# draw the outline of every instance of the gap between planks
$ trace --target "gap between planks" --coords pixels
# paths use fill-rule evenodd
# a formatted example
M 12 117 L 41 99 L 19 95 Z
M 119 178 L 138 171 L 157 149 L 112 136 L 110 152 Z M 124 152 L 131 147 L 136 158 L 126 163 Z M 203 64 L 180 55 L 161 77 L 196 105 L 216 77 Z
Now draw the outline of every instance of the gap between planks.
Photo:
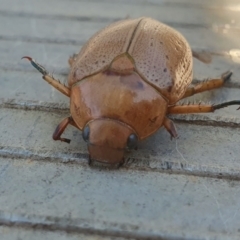
M 68 114 L 70 110 L 69 109 L 69 104 L 62 102 L 58 103 L 54 102 L 35 101 L 31 100 L 8 99 L 0 98 L 0 109 L 2 108 L 11 109 L 31 111 L 31 110 L 35 111 L 54 112 L 65 114 Z M 183 123 L 189 123 L 198 125 L 211 126 L 230 127 L 239 128 L 240 126 L 240 119 L 236 117 L 227 117 L 211 116 L 209 117 L 205 115 L 191 114 L 185 115 L 170 115 L 170 118 L 175 121 Z
M 34 37 L 22 36 L 18 36 L 17 40 L 22 42 L 41 43 L 53 44 L 66 45 L 71 45 L 79 47 L 80 45 L 80 48 L 87 42 L 85 41 L 69 39 L 61 39 L 55 38 L 57 39 L 51 39 L 43 37 Z M 225 57 L 231 59 L 232 57 L 229 51 L 224 51 L 215 49 L 215 50 L 207 48 L 192 47 L 193 50 L 199 52 L 205 52 L 213 56 L 218 56 Z M 0 35 L 0 41 L 16 41 L 16 38 L 11 36 Z
M 33 13 L 35 14 L 29 13 L 18 12 L 4 11 L 0 10 L 0 15 L 5 16 L 14 17 L 18 17 L 38 19 L 61 20 L 70 21 L 95 22 L 110 23 L 118 21 L 123 20 L 123 18 L 115 18 L 107 17 L 109 18 L 100 17 L 96 17 L 76 16 L 62 15 L 58 14 L 54 15 L 43 14 Z M 211 24 L 207 24 L 201 23 L 203 24 L 197 23 L 182 23 L 178 22 L 162 21 L 164 23 L 174 28 L 198 29 L 204 28 L 205 29 L 212 29 L 212 25 Z M 236 27 L 229 26 L 229 30 L 230 29 L 240 30 L 240 28 Z
M 106 237 L 115 237 L 127 239 L 131 239 L 146 240 L 151 239 L 155 240 L 159 239 L 166 240 L 190 240 L 189 238 L 185 238 L 167 235 L 156 234 L 149 232 L 144 232 L 140 230 L 138 225 L 128 224 L 123 223 L 121 224 L 112 222 L 107 222 L 98 220 L 98 224 L 100 222 L 102 227 L 97 228 L 91 227 L 91 221 L 86 219 L 75 219 L 63 218 L 48 216 L 28 215 L 24 214 L 8 213 L 0 211 L 0 226 L 16 227 L 21 228 L 35 229 L 47 231 L 64 231 L 70 233 L 79 233 L 92 235 L 96 235 Z
M 240 180 L 240 169 L 231 169 L 227 167 L 220 167 L 212 165 L 204 165 L 190 164 L 186 162 L 161 161 L 161 159 L 152 157 L 151 158 L 141 158 L 127 157 L 126 155 L 125 163 L 120 169 L 125 171 L 128 170 L 140 171 L 155 172 L 170 174 L 190 175 L 192 176 L 214 178 L 224 179 L 231 180 Z M 56 163 L 72 164 L 76 164 L 81 167 L 85 168 L 89 168 L 88 161 L 88 153 L 55 152 L 47 151 L 36 151 L 32 149 L 25 149 L 18 147 L 12 147 L 0 146 L 0 157 L 9 159 L 23 159 L 21 160 L 30 159 L 33 161 L 48 162 Z M 95 168 L 101 167 L 105 167 L 108 169 L 116 169 L 116 167 L 103 164 L 99 163 L 94 163 L 91 167 Z

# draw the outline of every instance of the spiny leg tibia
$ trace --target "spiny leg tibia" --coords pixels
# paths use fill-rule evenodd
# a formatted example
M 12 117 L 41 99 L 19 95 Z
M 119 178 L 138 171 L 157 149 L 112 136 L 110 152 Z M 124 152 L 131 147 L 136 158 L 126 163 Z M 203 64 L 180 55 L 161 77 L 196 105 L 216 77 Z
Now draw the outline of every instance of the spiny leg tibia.
M 225 82 L 229 80 L 232 74 L 232 72 L 231 71 L 227 71 L 221 75 L 221 78 L 217 79 L 210 79 L 196 85 L 187 89 L 187 90 L 182 98 L 182 99 L 193 95 L 199 93 L 210 90 L 222 87 L 223 86 Z
M 35 62 L 35 60 L 30 57 L 26 56 L 25 56 L 21 58 L 23 58 L 28 59 L 34 68 L 36 69 L 43 75 L 42 78 L 59 91 L 65 95 L 69 97 L 70 97 L 70 89 L 59 81 L 55 79 L 51 76 L 49 74 L 44 67 L 39 64 Z
M 73 119 L 71 118 L 73 117 L 68 117 L 64 119 L 60 122 L 60 123 L 56 128 L 54 132 L 52 137 L 53 137 L 54 140 L 58 140 L 68 143 L 70 143 L 71 140 L 70 139 L 62 138 L 61 137 L 62 134 L 68 125 L 69 124 L 70 124 L 76 127 L 77 128 L 78 128 Z
M 172 106 L 168 108 L 168 114 L 181 114 L 200 113 L 204 113 L 213 112 L 216 110 L 233 105 L 240 105 L 240 100 L 235 100 L 233 101 L 225 102 L 220 104 L 214 105 L 203 105 L 199 104 L 189 105 L 178 105 Z

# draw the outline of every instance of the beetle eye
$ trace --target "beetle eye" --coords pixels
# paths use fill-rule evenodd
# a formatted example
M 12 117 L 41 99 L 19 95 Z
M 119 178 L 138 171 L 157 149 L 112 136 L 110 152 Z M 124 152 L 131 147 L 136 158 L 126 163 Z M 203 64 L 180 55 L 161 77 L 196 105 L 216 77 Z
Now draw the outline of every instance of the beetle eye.
M 84 140 L 84 141 L 88 142 L 89 140 L 90 130 L 89 126 L 85 126 L 82 132 L 82 136 Z
M 137 146 L 138 140 L 138 136 L 137 138 L 136 134 L 132 134 L 128 137 L 127 144 L 127 148 L 129 149 L 133 149 Z

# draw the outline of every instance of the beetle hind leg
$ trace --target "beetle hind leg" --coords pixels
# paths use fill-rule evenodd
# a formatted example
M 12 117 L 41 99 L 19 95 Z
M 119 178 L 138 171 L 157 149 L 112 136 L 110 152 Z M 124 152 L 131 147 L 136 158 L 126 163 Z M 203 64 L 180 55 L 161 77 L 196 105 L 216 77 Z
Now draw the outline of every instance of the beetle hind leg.
M 59 81 L 59 80 L 54 79 L 54 77 L 49 75 L 49 74 L 45 68 L 36 62 L 35 61 L 35 60 L 30 57 L 26 56 L 25 56 L 21 58 L 23 59 L 24 58 L 29 60 L 33 67 L 36 69 L 43 75 L 42 78 L 59 91 L 65 95 L 69 97 L 70 97 L 70 89 Z
M 78 128 L 77 126 L 72 118 L 73 117 L 68 117 L 64 119 L 61 122 L 56 128 L 54 132 L 52 137 L 53 137 L 54 140 L 59 140 L 63 142 L 70 143 L 71 140 L 66 138 L 61 138 L 61 136 L 64 131 L 68 125 L 69 124 L 70 124 Z
M 232 73 L 231 71 L 227 71 L 221 75 L 221 78 L 217 79 L 211 79 L 198 84 L 193 87 L 188 88 L 183 97 L 182 98 L 182 99 L 188 97 L 192 96 L 192 95 L 206 91 L 207 91 L 222 87 L 225 83 L 225 82 L 229 81 L 232 75 Z

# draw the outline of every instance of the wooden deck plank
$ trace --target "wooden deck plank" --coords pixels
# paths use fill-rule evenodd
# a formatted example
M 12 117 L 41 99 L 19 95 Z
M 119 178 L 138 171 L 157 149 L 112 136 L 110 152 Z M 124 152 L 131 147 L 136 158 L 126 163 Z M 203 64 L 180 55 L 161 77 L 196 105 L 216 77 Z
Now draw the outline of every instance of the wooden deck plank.
M 104 20 L 109 19 L 115 20 L 124 18 L 124 17 L 129 16 L 133 18 L 141 16 L 149 16 L 169 22 L 188 23 L 199 25 L 203 25 L 212 26 L 213 23 L 220 24 L 231 24 L 231 20 L 235 20 L 236 23 L 239 19 L 238 11 L 230 11 L 228 6 L 237 8 L 237 4 L 233 5 L 230 1 L 227 5 L 222 3 L 217 4 L 212 1 L 213 6 L 218 8 L 200 8 L 196 5 L 192 4 L 190 10 L 186 15 L 186 7 L 188 4 L 167 4 L 167 1 L 161 2 L 160 0 L 159 4 L 152 4 L 146 1 L 141 1 L 140 3 L 136 3 L 136 1 L 125 2 L 100 1 L 71 1 L 70 5 L 68 1 L 62 0 L 54 0 L 50 1 L 46 0 L 39 1 L 35 0 L 22 0 L 21 2 L 17 0 L 12 0 L 10 6 L 8 0 L 0 0 L 2 14 L 9 12 L 9 13 L 33 15 L 43 16 L 43 17 L 47 16 L 72 17 L 91 19 L 100 18 Z M 221 13 L 220 14 L 219 9 L 222 5 Z M 206 2 L 204 6 L 207 6 Z
M 70 233 L 62 231 L 55 231 L 38 228 L 36 229 L 26 228 L 22 228 L 20 227 L 16 228 L 4 226 L 0 226 L 0 234 L 2 239 L 7 240 L 22 240 L 20 239 L 29 240 L 43 240 L 41 239 L 48 240 L 77 240 L 81 239 L 88 240 L 126 240 L 126 238 L 121 237 L 117 237 L 99 236 L 99 234 L 90 234 L 74 233 Z M 127 238 L 127 240 L 131 240 L 131 238 Z
M 0 33 L 0 39 L 14 40 L 34 42 L 47 42 L 67 44 L 73 44 L 79 46 L 84 43 L 95 33 L 112 22 L 111 20 L 103 22 L 95 21 L 88 21 L 74 20 L 68 21 L 65 19 L 56 19 L 34 18 L 34 16 L 31 18 L 26 17 L 12 16 L 9 22 L 9 16 L 0 16 L 0 29 L 2 29 Z M 170 22 L 170 26 L 176 28 L 189 42 L 191 46 L 201 48 L 221 54 L 223 52 L 228 52 L 233 49 L 239 48 L 238 36 L 240 35 L 240 31 L 230 27 L 228 29 L 225 25 L 219 26 L 213 24 L 213 28 L 202 28 L 200 32 L 193 25 L 192 27 L 181 25 L 178 23 Z M 159 17 L 159 21 L 164 21 L 164 18 Z M 71 27 L 68 27 L 70 23 Z
M 86 145 L 81 136 L 81 132 L 72 127 L 68 127 L 64 135 L 72 139 L 71 145 L 55 142 L 50 138 L 57 124 L 69 114 L 69 99 L 63 96 L 43 81 L 39 73 L 28 63 L 20 58 L 25 55 L 31 55 L 58 78 L 65 82 L 69 69 L 67 60 L 70 55 L 78 51 L 91 35 L 111 22 L 128 17 L 150 16 L 166 23 L 180 31 L 187 39 L 195 50 L 204 49 L 213 55 L 213 62 L 207 65 L 194 61 L 195 83 L 207 77 L 215 77 L 227 70 L 232 70 L 234 74 L 231 81 L 222 89 L 195 96 L 192 100 L 217 103 L 228 100 L 239 99 L 240 94 L 240 47 L 239 43 L 240 31 L 240 11 L 239 0 L 121 0 L 84 0 L 41 0 L 0 0 L 0 133 L 0 226 L 0 236 L 7 240 L 23 238 L 28 239 L 74 240 L 81 238 L 93 240 L 155 239 L 177 240 L 207 239 L 239 239 L 239 200 L 240 158 L 239 141 L 240 111 L 236 111 L 237 106 L 226 108 L 213 114 L 181 116 L 175 118 L 180 138 L 171 142 L 168 133 L 162 129 L 145 141 L 139 144 L 139 149 L 127 155 L 126 164 L 119 170 L 88 166 Z
M 163 128 L 151 137 L 140 143 L 137 151 L 133 151 L 126 156 L 126 169 L 139 169 L 143 168 L 150 171 L 169 171 L 175 173 L 180 173 L 204 176 L 217 176 L 231 178 L 240 178 L 240 163 L 238 160 L 240 155 L 239 142 L 239 135 L 235 128 L 204 126 L 176 123 L 180 138 L 171 142 L 169 133 Z M 87 149 L 86 144 L 83 140 L 80 131 L 70 126 L 64 133 L 64 136 L 72 140 L 70 145 L 62 142 L 56 142 L 52 140 L 52 133 L 61 120 L 69 115 L 68 111 L 60 113 L 59 112 L 31 111 L 23 111 L 11 109 L 1 109 L 0 116 L 1 121 L 0 152 L 0 156 L 8 157 L 12 156 L 17 157 L 24 158 L 28 157 L 42 161 L 45 159 L 61 162 L 75 162 L 87 167 Z M 16 127 L 21 123 L 21 128 Z
M 69 112 L 69 99 L 45 82 L 34 68 L 32 72 L 24 71 L 26 72 L 16 71 L 1 71 L 2 81 L 0 92 L 1 99 L 0 103 L 0 107 L 4 107 L 16 109 L 38 110 L 53 111 L 62 111 Z M 223 125 L 236 126 L 240 121 L 240 111 L 236 111 L 237 106 L 231 106 L 233 107 L 224 108 L 213 113 L 206 114 L 202 114 L 179 116 L 174 116 L 175 121 L 179 119 L 189 121 L 190 119 L 195 122 L 200 121 L 203 123 L 208 124 L 215 122 L 216 125 Z M 185 100 L 184 102 L 194 102 L 198 103 L 200 102 L 208 104 L 210 103 L 215 104 L 227 101 L 238 100 L 240 93 L 240 88 L 235 86 L 237 82 L 233 80 L 233 82 L 228 84 L 231 87 L 225 87 L 220 89 L 199 94 Z M 66 75 L 54 75 L 64 83 L 66 80 Z
M 14 41 L 0 40 L 0 52 L 1 50 L 0 68 L 10 70 L 33 71 L 33 67 L 25 61 L 20 59 L 23 56 L 29 55 L 34 58 L 50 72 L 53 72 L 57 74 L 63 74 L 67 75 L 69 71 L 69 67 L 67 61 L 70 56 L 80 50 L 81 46 L 76 46 L 69 44 L 58 44 L 42 42 L 38 42 Z M 239 63 L 233 62 L 230 57 L 218 56 L 213 56 L 213 60 L 212 63 L 207 65 L 197 61 L 194 62 L 194 74 L 196 78 L 201 79 L 209 77 L 215 77 L 220 75 L 227 70 L 230 70 L 234 72 L 232 79 L 233 82 L 239 83 L 239 78 L 240 74 Z
M 240 194 L 238 181 L 228 181 L 217 179 L 178 175 L 160 174 L 156 172 L 135 171 L 94 169 L 77 165 L 56 164 L 48 162 L 42 163 L 28 159 L 22 160 L 1 159 L 0 163 L 2 179 L 0 183 L 2 194 L 0 200 L 0 224 L 4 223 L 9 226 L 13 225 L 27 227 L 37 226 L 41 228 L 67 231 L 68 228 L 74 232 L 81 232 L 106 236 L 130 237 L 137 239 L 186 239 L 190 240 L 195 239 L 239 239 L 239 225 L 240 217 L 239 210 L 240 206 L 239 201 Z M 15 178 L 15 185 L 11 182 Z

